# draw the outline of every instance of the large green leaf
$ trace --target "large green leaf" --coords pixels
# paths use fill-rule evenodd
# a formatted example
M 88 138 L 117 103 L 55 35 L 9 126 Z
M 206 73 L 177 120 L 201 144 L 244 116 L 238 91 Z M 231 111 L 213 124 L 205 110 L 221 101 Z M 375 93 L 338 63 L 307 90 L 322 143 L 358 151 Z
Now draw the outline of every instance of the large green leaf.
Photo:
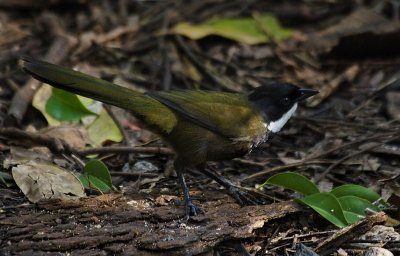
M 264 14 L 259 16 L 255 19 L 251 17 L 239 18 L 227 18 L 213 19 L 200 24 L 193 24 L 185 22 L 178 23 L 172 28 L 171 33 L 184 35 L 194 40 L 198 40 L 207 36 L 214 35 L 223 37 L 243 43 L 248 44 L 254 44 L 265 43 L 269 41 L 271 36 L 276 42 L 287 38 L 291 36 L 292 30 L 281 27 L 278 21 L 274 16 L 268 14 Z
M 371 190 L 362 186 L 353 184 L 347 184 L 335 188 L 330 192 L 338 198 L 345 196 L 355 196 L 369 201 L 370 202 L 374 202 L 380 200 L 381 198 L 378 194 Z
M 97 115 L 86 108 L 78 98 L 75 94 L 59 89 L 53 87 L 52 94 L 48 100 L 46 104 L 46 112 L 50 115 L 58 120 L 63 121 L 69 121 L 78 120 L 85 116 L 92 115 Z
M 108 113 L 103 109 L 97 119 L 87 127 L 88 134 L 92 144 L 96 146 L 100 146 L 103 142 L 108 141 L 120 142 L 123 138 L 121 132 L 118 127 Z
M 361 219 L 365 217 L 365 216 L 360 215 L 352 212 L 347 211 L 343 211 L 345 217 L 348 223 L 351 224 L 355 223 Z
M 376 212 L 379 212 L 380 210 L 379 208 L 369 202 L 368 200 L 354 196 L 345 196 L 338 198 L 338 199 L 344 212 L 346 219 L 349 224 L 352 224 L 366 216 L 366 212 L 365 211 L 367 208 Z
M 296 199 L 297 202 L 300 202 L 310 207 L 320 214 L 323 217 L 329 221 L 333 224 L 340 228 L 347 227 L 348 223 L 344 214 L 340 203 L 336 197 L 329 193 L 317 193 L 304 197 L 305 198 Z
M 318 188 L 314 183 L 304 176 L 300 174 L 292 172 L 286 172 L 282 173 L 279 173 L 272 176 L 263 184 L 261 186 L 267 185 L 267 184 L 280 186 L 289 189 L 302 193 L 304 195 L 309 195 L 313 194 L 318 193 L 320 192 Z

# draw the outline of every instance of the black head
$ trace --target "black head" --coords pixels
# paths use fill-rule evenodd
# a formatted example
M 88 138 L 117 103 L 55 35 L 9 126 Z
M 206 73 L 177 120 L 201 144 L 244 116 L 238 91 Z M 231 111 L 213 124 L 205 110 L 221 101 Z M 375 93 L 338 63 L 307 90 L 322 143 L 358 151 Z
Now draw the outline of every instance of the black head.
M 272 122 L 279 121 L 288 111 L 292 110 L 294 111 L 293 107 L 299 102 L 318 93 L 318 91 L 311 89 L 302 89 L 295 85 L 289 83 L 285 83 L 273 81 L 268 81 L 268 82 L 257 88 L 252 92 L 248 96 L 248 100 L 251 102 L 264 114 L 265 118 L 268 122 Z M 286 121 L 290 116 L 286 120 Z

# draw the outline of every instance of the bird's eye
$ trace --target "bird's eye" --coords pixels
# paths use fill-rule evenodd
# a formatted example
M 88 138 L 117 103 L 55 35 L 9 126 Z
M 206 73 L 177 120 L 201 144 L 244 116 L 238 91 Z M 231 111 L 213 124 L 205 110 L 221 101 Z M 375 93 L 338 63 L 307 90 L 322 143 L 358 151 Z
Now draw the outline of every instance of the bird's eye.
M 290 99 L 287 97 L 286 97 L 282 99 L 281 102 L 283 105 L 288 106 L 290 103 Z

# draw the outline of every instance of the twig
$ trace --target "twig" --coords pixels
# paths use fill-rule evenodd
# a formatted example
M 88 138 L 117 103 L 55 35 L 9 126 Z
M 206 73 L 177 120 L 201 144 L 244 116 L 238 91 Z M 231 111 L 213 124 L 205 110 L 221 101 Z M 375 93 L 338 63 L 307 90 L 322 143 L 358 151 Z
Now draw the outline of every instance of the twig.
M 347 227 L 340 230 L 330 237 L 322 242 L 316 247 L 315 251 L 321 255 L 327 255 L 333 252 L 337 248 L 343 244 L 347 242 L 358 235 L 363 234 L 369 230 L 374 226 L 381 223 L 385 222 L 386 218 L 385 213 L 381 212 L 367 217 L 350 226 Z
M 6 82 L 9 87 L 10 88 L 14 91 L 18 91 L 19 89 L 19 87 L 15 81 L 9 78 L 8 78 L 4 80 L 6 81 Z
M 132 178 L 155 178 L 159 175 L 158 174 L 152 173 L 136 173 L 120 172 L 112 171 L 110 172 L 111 176 L 118 176 Z
M 363 102 L 362 102 L 354 109 L 347 114 L 347 117 L 354 117 L 356 114 L 358 112 L 366 106 L 376 98 L 386 92 L 391 89 L 396 89 L 394 88 L 400 87 L 400 79 L 397 79 L 393 81 L 383 85 L 376 90 L 369 94 Z
M 74 154 L 72 154 L 71 157 L 82 169 L 85 167 L 85 162 L 79 158 L 79 157 Z
M 226 89 L 235 92 L 239 92 L 238 88 L 236 88 L 220 81 L 220 79 L 215 76 L 208 70 L 203 65 L 196 57 L 186 45 L 182 37 L 180 36 L 175 36 L 175 41 L 181 50 L 185 53 L 188 58 L 188 59 L 198 70 L 203 76 L 210 80 L 214 84 Z
M 369 151 L 383 144 L 390 142 L 399 138 L 400 138 L 400 136 L 396 136 L 392 138 L 391 138 L 379 143 L 375 144 L 372 145 L 362 150 L 355 152 L 344 157 L 339 160 L 330 166 L 319 176 L 315 178 L 315 182 L 317 183 L 323 179 L 330 171 L 340 164 L 349 159 L 356 156 Z
M 75 151 L 70 145 L 66 143 L 62 140 L 57 138 L 53 138 L 46 135 L 44 135 L 28 132 L 14 128 L 0 128 L 0 136 L 3 136 L 9 140 L 14 139 L 21 141 L 22 140 L 27 140 L 36 144 L 42 145 L 48 147 L 52 151 L 58 153 L 72 153 Z
M 161 36 L 158 41 L 158 46 L 162 59 L 162 67 L 163 71 L 162 84 L 162 89 L 167 91 L 170 90 L 172 78 L 171 73 L 171 66 L 169 57 L 167 51 L 166 38 L 165 36 Z M 163 34 L 167 32 L 169 24 L 169 20 L 168 17 L 169 13 L 167 11 L 164 15 L 162 27 Z
M 397 133 L 384 133 L 386 134 L 381 134 L 368 137 L 359 139 L 351 142 L 340 145 L 329 150 L 323 152 L 315 156 L 310 157 L 295 163 L 288 164 L 271 168 L 266 168 L 263 170 L 246 177 L 242 181 L 256 178 L 272 173 L 284 170 L 291 168 L 296 167 L 306 166 L 316 164 L 331 164 L 333 160 L 318 160 L 318 158 L 322 158 L 327 156 L 336 151 L 343 150 L 351 146 L 375 139 L 379 139 L 383 137 L 392 136 Z M 368 151 L 374 147 L 366 149 Z M 394 140 L 397 138 L 393 138 L 389 140 Z M 344 162 L 343 160 L 340 164 Z M 380 144 L 375 147 L 380 145 Z
M 256 162 L 251 160 L 238 158 L 236 158 L 232 160 L 235 162 L 243 165 L 249 166 L 262 167 L 266 166 L 265 165 L 265 162 Z
M 259 192 L 261 191 L 255 188 L 244 187 L 242 186 L 236 185 L 236 187 L 243 191 L 244 191 L 255 194 L 259 197 L 262 197 L 272 201 L 273 202 L 282 202 L 285 201 L 278 198 L 271 196 L 265 193 Z
M 343 126 L 355 128 L 358 128 L 364 130 L 368 130 L 373 131 L 382 130 L 387 131 L 389 128 L 387 126 L 383 125 L 376 126 L 370 125 L 367 126 L 362 124 L 355 123 L 352 121 L 347 122 L 345 121 L 336 120 L 322 119 L 306 117 L 293 117 L 293 119 L 298 120 L 309 121 L 313 122 L 322 123 L 325 125 L 327 124 Z
M 128 146 L 131 146 L 131 144 L 129 140 L 129 137 L 126 131 L 123 127 L 123 126 L 118 118 L 117 118 L 112 110 L 111 106 L 107 104 L 103 104 L 103 106 L 105 110 L 106 111 L 117 126 L 120 131 L 121 131 L 123 138 L 123 143 Z
M 64 153 L 69 154 L 75 154 L 79 156 L 84 156 L 96 154 L 107 153 L 137 153 L 152 154 L 171 155 L 174 153 L 171 149 L 163 147 L 140 147 L 118 146 L 105 147 L 88 149 L 84 150 L 79 150 L 74 148 L 63 140 L 45 135 L 24 131 L 16 128 L 0 128 L 0 135 L 8 139 L 27 140 L 35 144 L 48 147 L 52 152 L 60 154 Z
M 132 141 L 131 141 L 127 132 L 120 121 L 116 116 L 113 111 L 110 105 L 106 104 L 103 104 L 104 109 L 105 109 L 114 122 L 117 126 L 122 134 L 123 138 L 123 142 L 122 143 L 127 146 L 131 147 L 134 145 Z M 132 157 L 134 156 L 127 154 L 129 155 L 124 155 L 120 157 L 122 157 L 129 162 L 133 160 Z
M 360 239 L 356 240 L 352 240 L 348 242 L 351 243 L 374 243 L 381 244 L 379 243 L 392 244 L 400 244 L 400 240 L 378 240 L 374 239 L 376 240 L 366 239 Z
M 317 236 L 325 236 L 330 235 L 336 232 L 337 231 L 331 230 L 327 231 L 325 231 L 313 232 L 305 234 L 299 234 L 295 235 L 295 236 L 285 237 L 280 239 L 273 243 L 274 244 L 281 241 L 291 240 L 295 238 L 296 235 L 297 238 L 305 238 Z
M 291 168 L 295 167 L 306 166 L 316 164 L 327 164 L 332 163 L 331 161 L 323 160 L 308 160 L 304 161 L 301 161 L 294 163 L 284 165 L 271 168 L 266 168 L 263 170 L 259 172 L 253 174 L 246 177 L 241 180 L 242 182 L 248 180 L 256 178 L 272 173 L 285 170 Z
M 171 149 L 163 147 L 137 147 L 117 146 L 110 146 L 112 147 L 107 147 L 95 148 L 83 150 L 78 150 L 76 153 L 79 155 L 84 156 L 96 154 L 111 153 L 137 153 L 152 154 L 171 155 L 174 153 Z
M 95 42 L 100 45 L 103 45 L 109 42 L 117 39 L 127 34 L 133 34 L 137 32 L 139 28 L 138 27 L 137 25 L 128 25 L 126 26 L 118 27 L 104 34 L 102 34 L 96 37 Z
M 61 4 L 67 4 L 65 3 L 71 4 L 82 5 L 90 1 L 74 0 L 54 0 L 50 1 L 44 0 L 38 0 L 34 1 L 30 0 L 17 0 L 19 1 L 13 0 L 4 0 L 0 1 L 0 7 L 11 8 L 28 8 L 30 9 L 35 8 L 33 9 L 40 8 L 48 8 L 49 5 L 55 6 Z
M 395 133 L 389 133 L 385 134 L 380 134 L 364 138 L 360 138 L 351 142 L 346 143 L 338 146 L 314 156 L 307 159 L 306 160 L 316 159 L 318 158 L 325 157 L 332 153 L 336 151 L 343 150 L 346 148 L 348 148 L 351 146 L 366 142 L 367 141 L 373 140 L 376 139 L 380 139 L 384 137 L 391 136 L 395 135 Z

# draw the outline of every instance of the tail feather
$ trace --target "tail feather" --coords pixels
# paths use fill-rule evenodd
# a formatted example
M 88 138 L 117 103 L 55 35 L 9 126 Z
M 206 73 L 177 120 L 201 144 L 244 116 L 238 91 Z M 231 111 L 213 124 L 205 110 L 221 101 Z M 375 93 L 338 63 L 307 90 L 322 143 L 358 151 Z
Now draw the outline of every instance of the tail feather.
M 142 93 L 87 75 L 83 73 L 29 57 L 21 57 L 23 64 L 23 70 L 31 75 L 35 78 L 43 82 L 64 90 L 116 106 L 132 111 L 134 115 L 143 121 L 154 131 L 158 133 L 167 133 L 171 131 L 176 122 L 175 114 L 168 108 L 156 100 Z
M 120 107 L 133 110 L 130 103 L 134 98 L 143 97 L 143 94 L 114 84 L 101 79 L 96 78 L 77 71 L 66 68 L 46 62 L 34 59 L 30 57 L 22 57 L 23 63 L 23 70 L 31 75 L 35 78 L 43 82 L 64 90 L 87 97 Z

